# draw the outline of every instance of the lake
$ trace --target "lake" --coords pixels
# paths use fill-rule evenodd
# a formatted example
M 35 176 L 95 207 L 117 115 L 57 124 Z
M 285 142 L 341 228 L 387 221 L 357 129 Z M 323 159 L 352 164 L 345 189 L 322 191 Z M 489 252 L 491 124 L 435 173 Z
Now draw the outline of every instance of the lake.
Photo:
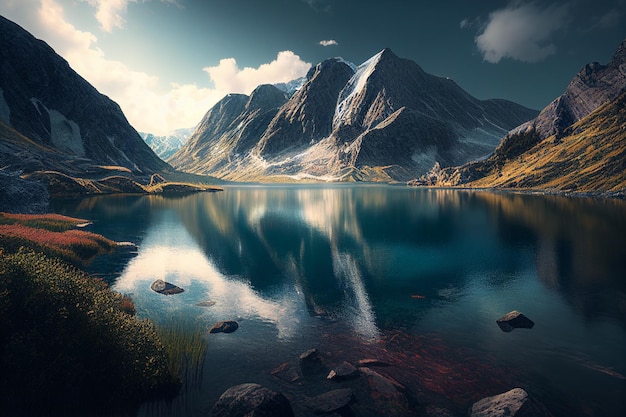
M 282 364 L 297 364 L 300 353 L 316 347 L 330 363 L 376 357 L 394 365 L 384 369 L 411 391 L 421 405 L 432 404 L 462 416 L 474 401 L 520 386 L 546 405 L 556 417 L 577 416 L 619 417 L 626 415 L 626 205 L 624 201 L 378 185 L 274 185 L 226 187 L 223 192 L 194 194 L 180 197 L 146 196 L 112 196 L 54 202 L 53 211 L 94 221 L 88 229 L 118 241 L 134 242 L 138 250 L 105 256 L 93 262 L 89 271 L 106 279 L 115 290 L 133 296 L 139 317 L 149 317 L 157 323 L 179 318 L 210 326 L 219 320 L 236 319 L 241 327 L 232 334 L 207 334 L 209 345 L 201 378 L 185 387 L 173 402 L 144 404 L 137 412 L 138 416 L 206 416 L 219 395 L 230 386 L 253 381 L 292 395 L 302 389 L 309 396 L 326 387 L 325 383 L 298 386 L 269 373 Z M 535 322 L 535 327 L 504 333 L 495 320 L 511 310 L 519 310 Z M 159 278 L 186 289 L 182 294 L 166 296 L 150 291 L 150 283 Z M 209 308 L 196 306 L 201 301 L 215 301 Z

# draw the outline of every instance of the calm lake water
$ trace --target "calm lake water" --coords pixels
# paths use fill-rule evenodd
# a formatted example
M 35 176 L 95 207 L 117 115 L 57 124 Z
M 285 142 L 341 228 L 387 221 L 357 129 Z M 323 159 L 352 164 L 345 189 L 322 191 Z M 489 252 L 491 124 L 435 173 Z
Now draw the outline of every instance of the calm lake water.
M 577 416 L 619 417 L 626 415 L 626 202 L 618 201 L 371 185 L 230 186 L 220 193 L 205 193 L 173 198 L 157 196 L 113 196 L 55 203 L 54 211 L 94 221 L 90 229 L 117 241 L 131 241 L 139 246 L 135 254 L 124 253 L 100 258 L 91 267 L 92 272 L 103 275 L 116 290 L 133 296 L 139 316 L 162 322 L 179 318 L 209 326 L 220 320 L 235 319 L 241 326 L 234 334 L 211 334 L 202 377 L 172 402 L 146 404 L 137 411 L 138 416 L 205 416 L 221 393 L 232 385 L 253 381 L 285 391 L 285 383 L 269 373 L 283 362 L 296 361 L 300 353 L 315 347 L 337 360 L 379 356 L 397 365 L 397 379 L 419 394 L 419 400 L 439 404 L 461 415 L 473 401 L 520 386 L 546 404 L 556 417 Z M 515 308 L 536 322 L 534 328 L 503 333 L 494 320 Z M 186 289 L 181 295 L 163 296 L 150 290 L 150 284 L 158 277 Z M 212 307 L 196 307 L 199 301 L 215 301 Z

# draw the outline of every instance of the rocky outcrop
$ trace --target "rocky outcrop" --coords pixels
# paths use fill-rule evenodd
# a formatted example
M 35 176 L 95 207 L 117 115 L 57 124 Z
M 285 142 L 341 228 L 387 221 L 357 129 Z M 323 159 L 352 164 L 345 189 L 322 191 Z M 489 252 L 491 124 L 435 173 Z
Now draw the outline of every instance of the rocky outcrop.
M 530 329 L 534 327 L 534 322 L 527 317 L 515 309 L 496 320 L 496 322 L 502 331 L 506 332 L 510 332 L 517 328 L 523 328 Z
M 0 169 L 0 212 L 17 213 L 44 213 L 48 211 L 49 201 L 49 194 L 45 186 L 36 181 L 21 178 L 17 173 L 13 173 Z
M 470 410 L 470 417 L 551 417 L 552 415 L 544 406 L 529 396 L 527 392 L 521 388 L 515 388 L 507 392 L 490 397 L 485 398 L 473 404 Z
M 0 16 L 0 121 L 41 147 L 51 149 L 63 155 L 65 159 L 72 159 L 84 164 L 86 160 L 99 165 L 123 167 L 133 172 L 146 173 L 168 170 L 169 166 L 157 157 L 130 125 L 117 104 L 99 92 L 71 68 L 66 61 L 44 42 L 35 38 L 16 24 Z
M 620 45 L 607 65 L 602 65 L 596 62 L 585 65 L 573 78 L 562 95 L 557 98 L 541 111 L 536 118 L 520 126 L 511 132 L 511 140 L 518 134 L 532 130 L 536 132 L 541 140 L 553 135 L 562 136 L 567 128 L 588 115 L 603 104 L 617 98 L 626 88 L 626 39 Z
M 293 417 L 294 414 L 288 399 L 282 394 L 260 385 L 252 383 L 247 383 L 232 387 L 225 391 L 220 397 L 209 413 L 209 417 Z
M 451 80 L 427 74 L 414 62 L 397 57 L 391 50 L 385 49 L 355 69 L 340 58 L 327 60 L 312 68 L 304 85 L 287 101 L 274 110 L 253 114 L 242 109 L 223 117 L 232 121 L 224 132 L 208 121 L 194 133 L 196 140 L 188 142 L 170 161 L 175 167 L 193 172 L 215 175 L 227 179 L 265 180 L 314 178 L 328 180 L 406 180 L 418 173 L 426 173 L 436 161 L 445 166 L 457 164 L 484 156 L 492 152 L 501 137 L 509 130 L 535 116 L 537 112 L 504 100 L 476 100 Z M 254 124 L 255 129 L 248 129 L 241 147 L 243 130 Z M 227 124 L 221 119 L 215 122 L 222 126 Z M 270 120 L 264 119 L 274 112 Z

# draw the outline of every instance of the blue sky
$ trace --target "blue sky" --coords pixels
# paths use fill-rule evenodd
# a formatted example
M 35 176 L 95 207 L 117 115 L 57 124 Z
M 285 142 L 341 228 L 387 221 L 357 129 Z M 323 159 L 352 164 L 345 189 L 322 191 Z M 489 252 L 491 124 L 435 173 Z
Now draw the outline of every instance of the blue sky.
M 358 65 L 387 46 L 400 56 L 415 61 L 427 72 L 452 78 L 463 88 L 478 98 L 505 98 L 539 110 L 561 94 L 574 74 L 588 62 L 606 63 L 626 34 L 626 0 L 522 0 L 494 1 L 314 0 L 0 0 L 0 14 L 16 22 L 37 37 L 46 41 L 79 73 L 99 90 L 119 103 L 136 130 L 164 134 L 176 128 L 194 126 L 214 103 L 230 92 L 250 93 L 258 84 L 282 82 L 304 75 L 310 66 L 327 58 L 339 56 Z

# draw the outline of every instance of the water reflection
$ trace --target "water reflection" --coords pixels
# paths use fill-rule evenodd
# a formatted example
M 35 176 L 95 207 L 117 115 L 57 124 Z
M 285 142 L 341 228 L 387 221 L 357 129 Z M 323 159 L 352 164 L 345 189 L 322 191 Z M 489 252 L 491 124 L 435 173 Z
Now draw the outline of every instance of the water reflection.
M 116 288 L 133 294 L 140 313 L 156 319 L 182 312 L 211 324 L 216 320 L 237 319 L 243 322 L 240 330 L 210 346 L 225 368 L 210 373 L 222 385 L 247 382 L 247 378 L 276 367 L 276 350 L 295 358 L 304 350 L 328 340 L 324 333 L 340 329 L 350 344 L 384 341 L 389 334 L 399 334 L 402 341 L 432 333 L 454 348 L 473 350 L 475 357 L 488 357 L 492 365 L 527 373 L 528 385 L 544 386 L 557 379 L 549 388 L 556 393 L 553 407 L 563 407 L 558 395 L 569 392 L 575 408 L 590 407 L 596 416 L 621 416 L 625 408 L 614 401 L 624 382 L 615 375 L 626 375 L 626 364 L 623 354 L 626 338 L 626 202 L 452 190 L 422 190 L 403 186 L 310 186 L 234 187 L 216 194 L 197 194 L 171 200 L 158 196 L 88 199 L 81 202 L 58 202 L 56 212 L 94 220 L 92 230 L 117 240 L 130 240 L 140 245 L 135 259 L 96 265 L 97 270 L 111 266 Z M 501 333 L 494 320 L 512 309 L 520 309 L 537 323 L 531 332 Z M 148 289 L 157 277 L 185 288 L 186 292 L 167 298 Z M 594 385 L 581 390 L 576 382 L 593 378 Z M 209 300 L 217 303 L 205 309 L 195 304 Z
M 474 197 L 490 211 L 501 240 L 534 247 L 537 276 L 546 287 L 560 292 L 580 311 L 589 318 L 608 315 L 619 318 L 626 329 L 626 281 L 623 274 L 626 270 L 626 202 L 619 200 L 575 199 L 556 196 L 528 196 L 513 194 L 476 193 Z
M 297 311 L 298 307 L 295 294 L 285 291 L 276 301 L 261 296 L 244 280 L 226 276 L 219 272 L 171 211 L 167 213 L 149 229 L 142 243 L 136 258 L 132 259 L 113 287 L 118 291 L 132 294 L 141 315 L 159 318 L 169 317 L 176 311 L 185 310 L 186 314 L 194 314 L 216 320 L 235 319 L 254 317 L 273 323 L 277 329 L 279 338 L 289 338 L 296 332 L 299 323 Z M 186 289 L 183 294 L 167 297 L 148 290 L 152 282 L 157 279 L 161 279 Z M 209 310 L 196 305 L 204 301 L 212 301 L 216 303 Z

